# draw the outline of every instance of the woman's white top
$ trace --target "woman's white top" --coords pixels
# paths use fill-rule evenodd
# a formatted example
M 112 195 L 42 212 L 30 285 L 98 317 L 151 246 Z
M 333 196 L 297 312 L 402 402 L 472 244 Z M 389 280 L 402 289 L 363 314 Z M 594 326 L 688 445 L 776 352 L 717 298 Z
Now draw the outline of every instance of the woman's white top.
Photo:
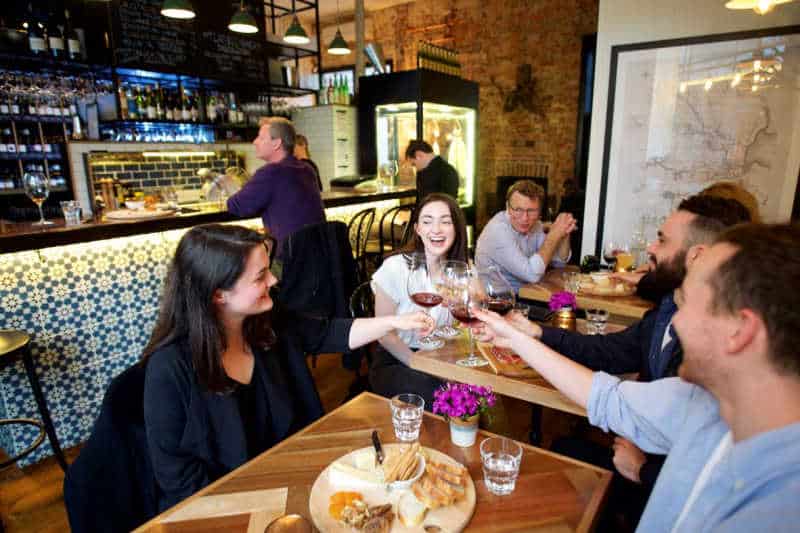
M 415 304 L 410 298 L 407 292 L 407 283 L 410 273 L 410 267 L 401 253 L 387 258 L 373 275 L 371 285 L 374 293 L 378 287 L 390 297 L 396 305 L 396 314 L 404 314 L 424 310 Z M 449 325 L 453 323 L 453 319 L 448 309 L 442 304 L 429 310 L 430 315 L 436 322 L 437 326 Z M 418 336 L 416 331 L 397 331 L 398 336 L 411 348 L 418 348 Z M 427 288 L 434 292 L 430 279 L 427 279 Z

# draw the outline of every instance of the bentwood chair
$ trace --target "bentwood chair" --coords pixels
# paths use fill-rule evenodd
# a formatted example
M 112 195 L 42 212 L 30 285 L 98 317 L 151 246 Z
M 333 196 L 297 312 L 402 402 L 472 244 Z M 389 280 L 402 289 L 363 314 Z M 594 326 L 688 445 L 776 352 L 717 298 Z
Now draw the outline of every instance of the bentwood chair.
M 361 393 L 365 391 L 370 391 L 368 375 L 361 375 L 361 363 L 365 358 L 369 366 L 372 360 L 372 342 L 344 356 L 343 365 L 355 372 L 355 379 L 350 386 L 345 402 Z M 351 318 L 367 318 L 375 316 L 375 310 L 374 295 L 371 287 L 371 283 L 368 281 L 361 284 L 356 288 L 351 296 L 349 303 Z
M 374 257 L 376 267 L 380 266 L 386 254 L 392 252 L 405 244 L 409 234 L 408 230 L 409 226 L 409 221 L 414 208 L 413 204 L 394 206 L 383 213 L 380 220 L 379 225 L 378 237 L 377 241 L 373 239 L 368 242 L 367 247 L 367 253 L 370 257 Z M 404 222 L 400 222 L 402 213 L 407 213 Z
M 348 223 L 348 234 L 354 258 L 358 267 L 358 272 L 359 282 L 363 282 L 368 279 L 367 264 L 367 244 L 376 213 L 375 208 L 367 208 L 355 214 Z

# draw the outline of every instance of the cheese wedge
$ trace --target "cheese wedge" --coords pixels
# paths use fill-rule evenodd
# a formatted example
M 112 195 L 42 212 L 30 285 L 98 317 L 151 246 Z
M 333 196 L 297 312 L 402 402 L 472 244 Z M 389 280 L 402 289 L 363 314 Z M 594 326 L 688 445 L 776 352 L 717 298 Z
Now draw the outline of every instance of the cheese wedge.
M 420 524 L 423 520 L 427 511 L 427 507 L 417 499 L 413 492 L 408 491 L 403 493 L 398 502 L 398 514 L 401 522 L 407 527 L 414 527 Z
M 330 474 L 330 480 L 335 485 L 341 485 L 348 486 L 364 484 L 373 485 L 383 483 L 383 477 L 378 470 L 363 470 L 343 461 L 336 461 L 331 465 Z

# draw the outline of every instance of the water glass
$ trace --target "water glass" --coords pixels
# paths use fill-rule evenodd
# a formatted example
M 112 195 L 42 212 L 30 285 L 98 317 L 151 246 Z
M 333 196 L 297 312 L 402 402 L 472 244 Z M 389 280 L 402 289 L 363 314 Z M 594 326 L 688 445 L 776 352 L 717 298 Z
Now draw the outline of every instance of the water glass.
M 69 201 L 61 201 L 60 204 L 64 217 L 66 226 L 71 226 L 81 224 L 81 208 L 79 203 L 73 199 Z
M 563 272 L 564 289 L 568 292 L 573 294 L 577 294 L 580 289 L 581 281 L 581 276 L 579 272 Z
M 507 495 L 513 493 L 519 472 L 522 455 L 522 447 L 513 440 L 501 437 L 491 437 L 482 441 L 480 448 L 485 484 L 490 493 L 497 495 Z
M 608 311 L 604 309 L 586 309 L 587 325 L 587 331 L 589 335 L 604 335 L 609 315 Z
M 515 302 L 513 310 L 519 313 L 527 319 L 530 319 L 530 305 L 525 303 L 519 302 Z
M 414 394 L 400 394 L 393 397 L 391 401 L 392 420 L 396 437 L 399 441 L 410 442 L 416 441 L 419 437 L 420 429 L 422 421 L 425 402 L 421 396 Z

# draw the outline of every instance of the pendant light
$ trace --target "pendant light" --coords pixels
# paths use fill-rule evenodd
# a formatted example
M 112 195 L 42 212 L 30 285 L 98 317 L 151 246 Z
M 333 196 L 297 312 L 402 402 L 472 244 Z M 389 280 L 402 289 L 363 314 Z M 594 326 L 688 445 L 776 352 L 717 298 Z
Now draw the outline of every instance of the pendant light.
M 794 0 L 730 0 L 725 5 L 726 8 L 735 10 L 746 9 L 752 9 L 758 14 L 763 15 L 771 11 L 776 5 L 788 3 Z
M 239 9 L 232 17 L 228 26 L 229 30 L 239 33 L 251 34 L 259 32 L 255 18 L 247 10 L 244 5 L 244 0 L 241 0 Z
M 195 18 L 196 14 L 190 1 L 188 0 L 165 0 L 160 11 L 161 15 L 169 18 L 182 19 L 191 19 Z
M 307 44 L 311 41 L 300 23 L 295 11 L 295 2 L 293 0 L 292 5 L 293 19 L 284 36 L 283 40 L 288 43 L 293 44 Z
M 327 50 L 330 55 L 348 55 L 351 51 L 343 37 L 340 29 L 339 14 L 339 1 L 337 0 L 337 30 L 334 38 L 331 42 Z

